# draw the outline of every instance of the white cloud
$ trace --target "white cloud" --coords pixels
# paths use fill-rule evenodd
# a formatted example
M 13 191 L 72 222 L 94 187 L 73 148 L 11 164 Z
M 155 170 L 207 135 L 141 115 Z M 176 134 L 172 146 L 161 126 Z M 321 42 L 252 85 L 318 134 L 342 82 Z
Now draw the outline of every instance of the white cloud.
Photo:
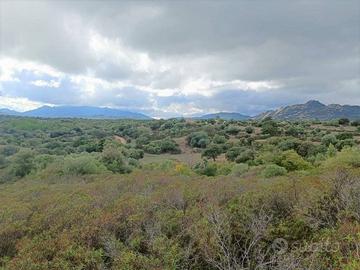
M 60 84 L 60 81 L 50 80 L 51 81 L 38 80 L 34 80 L 36 81 L 31 81 L 30 84 L 40 87 L 46 87 L 55 88 L 59 88 Z
M 56 78 L 62 78 L 65 74 L 47 65 L 38 63 L 31 61 L 22 61 L 14 58 L 4 57 L 0 57 L 0 81 L 19 81 L 19 78 L 16 77 L 17 73 L 24 71 L 31 71 L 34 75 L 39 76 L 45 75 Z
M 6 108 L 17 111 L 21 112 L 31 110 L 46 105 L 51 105 L 40 102 L 34 101 L 32 101 L 26 98 L 18 97 L 10 97 L 0 96 L 0 108 Z

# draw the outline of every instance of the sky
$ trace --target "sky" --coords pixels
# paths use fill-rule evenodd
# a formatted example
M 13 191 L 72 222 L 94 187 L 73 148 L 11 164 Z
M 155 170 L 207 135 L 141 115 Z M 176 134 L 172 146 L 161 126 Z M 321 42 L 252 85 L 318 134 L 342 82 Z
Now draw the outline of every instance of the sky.
M 85 105 L 117 108 L 144 113 L 153 117 L 191 116 L 222 111 L 235 112 L 251 115 L 286 105 L 300 103 L 315 99 L 327 104 L 334 103 L 360 105 L 360 0 L 267 1 L 257 0 L 192 1 L 188 0 L 162 1 L 34 1 L 0 0 L 0 107 L 24 111 L 47 105 Z

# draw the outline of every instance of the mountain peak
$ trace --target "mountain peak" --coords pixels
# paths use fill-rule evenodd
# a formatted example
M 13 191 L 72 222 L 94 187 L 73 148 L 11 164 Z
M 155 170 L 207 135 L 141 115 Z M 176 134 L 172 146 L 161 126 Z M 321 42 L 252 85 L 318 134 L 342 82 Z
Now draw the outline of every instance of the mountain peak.
M 302 119 L 310 119 L 329 120 L 343 118 L 356 119 L 360 119 L 360 106 L 340 105 L 326 105 L 316 100 L 311 100 L 306 103 L 288 106 L 282 108 L 266 114 L 266 116 L 269 116 L 275 119 L 291 120 Z M 258 118 L 263 118 L 265 114 L 261 114 Z
M 305 105 L 310 106 L 322 107 L 327 106 L 317 100 L 309 100 L 309 101 L 305 103 Z

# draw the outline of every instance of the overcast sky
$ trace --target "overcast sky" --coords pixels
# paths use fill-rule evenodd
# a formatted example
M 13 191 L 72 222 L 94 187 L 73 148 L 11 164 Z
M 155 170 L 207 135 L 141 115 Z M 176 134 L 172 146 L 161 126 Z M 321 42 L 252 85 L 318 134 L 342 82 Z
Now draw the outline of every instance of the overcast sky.
M 238 112 L 252 115 L 284 105 L 304 102 L 310 99 L 316 99 L 325 103 L 360 104 L 360 0 L 313 1 L 243 1 L 239 0 L 229 1 L 98 1 L 10 1 L 0 0 L 0 106 L 23 111 L 45 105 L 84 105 L 112 107 L 142 112 L 155 117 L 168 117 L 222 111 Z

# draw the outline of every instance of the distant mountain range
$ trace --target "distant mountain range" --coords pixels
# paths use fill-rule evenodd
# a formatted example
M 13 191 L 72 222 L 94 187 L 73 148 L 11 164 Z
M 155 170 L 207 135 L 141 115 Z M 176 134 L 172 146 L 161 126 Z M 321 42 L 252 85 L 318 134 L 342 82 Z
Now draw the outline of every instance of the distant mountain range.
M 233 113 L 225 112 L 220 112 L 218 113 L 208 114 L 198 117 L 194 118 L 197 119 L 204 119 L 202 120 L 210 119 L 214 119 L 218 118 L 226 120 L 246 120 L 252 118 L 249 116 L 234 112 Z
M 304 104 L 301 104 L 286 106 L 273 111 L 269 111 L 261 114 L 254 118 L 260 119 L 268 117 L 275 119 L 287 120 L 308 119 L 329 120 L 343 118 L 356 119 L 360 119 L 360 106 L 341 105 L 335 104 L 325 105 L 320 102 L 315 100 L 311 100 Z
M 55 118 L 81 118 L 104 119 L 130 119 L 147 120 L 153 118 L 140 113 L 121 110 L 116 109 L 96 107 L 84 106 L 60 106 L 52 107 L 48 106 L 45 106 L 32 110 L 24 112 L 19 112 L 6 109 L 0 109 L 0 115 L 6 115 L 23 116 L 32 117 Z
M 352 120 L 356 119 L 360 119 L 360 106 L 341 105 L 335 104 L 326 105 L 316 100 L 311 100 L 304 104 L 300 104 L 287 106 L 271 111 L 265 112 L 254 117 L 249 116 L 234 112 L 222 112 L 204 115 L 197 117 L 193 117 L 193 119 L 213 119 L 220 118 L 226 120 L 237 120 L 258 119 L 262 119 L 266 117 L 272 117 L 273 119 L 286 120 L 308 119 L 329 120 L 343 118 L 348 118 Z M 127 111 L 115 109 L 107 108 L 84 106 L 58 106 L 54 107 L 44 106 L 36 109 L 24 112 L 19 112 L 7 109 L 0 109 L 0 115 L 26 116 L 31 117 L 56 118 L 81 118 L 104 119 L 136 119 L 143 120 L 152 119 L 152 118 L 141 113 Z

